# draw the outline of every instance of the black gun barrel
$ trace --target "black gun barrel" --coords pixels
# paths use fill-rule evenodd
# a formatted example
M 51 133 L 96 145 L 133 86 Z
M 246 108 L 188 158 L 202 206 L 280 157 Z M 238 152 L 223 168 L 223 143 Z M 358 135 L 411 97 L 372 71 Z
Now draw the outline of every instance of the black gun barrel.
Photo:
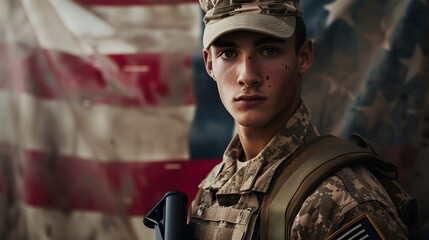
M 165 240 L 179 240 L 187 238 L 185 228 L 186 230 L 187 212 L 186 213 L 188 199 L 185 193 L 177 191 L 170 191 L 165 196 L 165 202 L 166 200 L 165 207 Z
M 143 219 L 143 222 L 147 227 L 155 229 L 155 234 L 156 240 L 181 240 L 192 239 L 192 234 L 188 225 L 186 224 L 187 220 L 187 208 L 188 198 L 186 194 L 182 192 L 178 191 L 170 191 L 165 194 Z

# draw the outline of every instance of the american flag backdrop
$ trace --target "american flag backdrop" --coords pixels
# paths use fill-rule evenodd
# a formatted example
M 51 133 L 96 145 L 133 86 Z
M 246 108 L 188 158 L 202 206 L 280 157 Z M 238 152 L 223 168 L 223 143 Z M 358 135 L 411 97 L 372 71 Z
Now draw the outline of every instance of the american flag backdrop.
M 213 166 L 220 161 L 223 151 L 234 133 L 234 123 L 220 102 L 214 82 L 206 74 L 201 56 L 202 12 L 196 0 L 2 0 L 0 4 L 0 239 L 154 239 L 154 233 L 142 225 L 142 216 L 169 190 L 181 190 L 192 199 L 199 183 Z M 429 149 L 429 0 L 301 0 L 309 36 L 314 41 L 315 59 L 311 70 L 304 78 L 303 98 L 313 111 L 312 121 L 321 132 L 346 137 L 353 133 L 359 133 L 379 146 L 381 152 L 398 166 L 401 184 L 419 201 L 423 239 L 429 239 Z

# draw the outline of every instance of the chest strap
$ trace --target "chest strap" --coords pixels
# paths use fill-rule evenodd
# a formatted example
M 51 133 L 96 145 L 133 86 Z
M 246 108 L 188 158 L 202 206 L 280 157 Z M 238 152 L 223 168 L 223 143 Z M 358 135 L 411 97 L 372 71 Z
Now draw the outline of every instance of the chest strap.
M 395 166 L 389 162 L 378 157 L 369 143 L 362 138 L 356 135 L 351 137 L 356 143 L 351 142 L 343 139 L 328 135 L 315 138 L 302 147 L 289 159 L 285 161 L 277 171 L 269 192 L 263 199 L 261 211 L 261 226 L 269 226 L 261 229 L 261 239 L 280 240 L 289 239 L 291 226 L 295 217 L 305 200 L 321 182 L 341 168 L 354 164 L 363 163 L 371 169 L 390 179 L 395 179 L 397 175 Z
M 215 239 L 242 240 L 245 233 L 245 232 L 238 229 L 230 228 L 220 228 L 215 226 L 205 225 L 197 225 L 197 228 L 195 229 L 194 236 L 193 234 L 194 239 Z
M 216 221 L 214 222 L 224 221 L 229 223 L 238 224 L 247 224 L 248 221 L 251 214 L 251 210 L 245 209 L 236 209 L 224 207 L 215 208 L 213 207 L 210 207 L 206 208 L 199 208 L 197 211 L 196 215 L 192 217 L 201 219 L 207 221 Z

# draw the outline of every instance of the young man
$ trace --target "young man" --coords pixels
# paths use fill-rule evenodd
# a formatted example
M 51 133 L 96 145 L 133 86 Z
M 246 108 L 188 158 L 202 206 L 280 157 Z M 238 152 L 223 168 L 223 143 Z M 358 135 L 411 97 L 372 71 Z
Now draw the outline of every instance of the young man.
M 302 17 L 302 12 L 298 1 L 272 0 L 200 0 L 201 5 L 206 14 L 204 18 L 206 26 L 203 39 L 205 64 L 208 74 L 216 81 L 222 102 L 235 121 L 238 133 L 226 150 L 222 162 L 216 166 L 200 185 L 200 189 L 191 206 L 189 220 L 195 239 L 326 239 L 348 239 L 353 236 L 359 239 L 407 239 L 407 229 L 399 217 L 394 204 L 386 191 L 374 175 L 362 163 L 340 168 L 319 182 L 311 192 L 305 195 L 303 203 L 297 207 L 298 212 L 291 216 L 281 217 L 279 221 L 270 214 L 275 208 L 268 199 L 273 190 L 285 184 L 285 177 L 290 172 L 289 180 L 294 178 L 292 168 L 296 161 L 299 152 L 305 152 L 306 145 L 318 136 L 317 130 L 310 124 L 310 112 L 301 99 L 302 76 L 309 70 L 313 59 L 312 41 L 305 38 L 305 27 Z M 289 190 L 287 183 L 283 189 Z M 280 209 L 284 202 L 280 199 Z

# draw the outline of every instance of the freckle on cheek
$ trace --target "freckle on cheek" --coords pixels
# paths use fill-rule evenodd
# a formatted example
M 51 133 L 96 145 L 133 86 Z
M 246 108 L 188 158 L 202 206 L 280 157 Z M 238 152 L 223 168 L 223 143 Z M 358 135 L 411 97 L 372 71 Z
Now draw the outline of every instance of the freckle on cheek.
M 266 79 L 269 80 L 269 76 L 267 75 Z
M 271 86 L 272 85 L 268 85 L 269 89 Z
M 251 60 L 251 57 L 249 55 L 248 59 Z

